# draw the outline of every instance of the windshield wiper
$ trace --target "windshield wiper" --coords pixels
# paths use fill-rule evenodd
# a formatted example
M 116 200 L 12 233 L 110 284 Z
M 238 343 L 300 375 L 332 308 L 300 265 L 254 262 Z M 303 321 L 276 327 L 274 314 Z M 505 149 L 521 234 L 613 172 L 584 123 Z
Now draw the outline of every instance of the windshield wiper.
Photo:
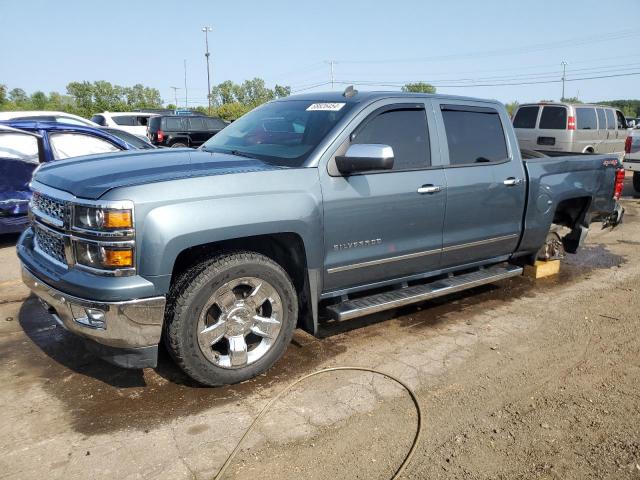
M 239 156 L 254 159 L 258 159 L 258 157 L 252 155 L 238 150 L 230 150 L 229 153 L 235 156 Z

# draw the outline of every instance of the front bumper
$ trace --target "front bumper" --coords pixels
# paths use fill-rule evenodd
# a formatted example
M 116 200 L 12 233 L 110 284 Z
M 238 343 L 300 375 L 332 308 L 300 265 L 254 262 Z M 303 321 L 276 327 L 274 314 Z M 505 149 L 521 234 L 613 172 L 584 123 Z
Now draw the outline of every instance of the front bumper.
M 95 301 L 71 296 L 57 290 L 43 282 L 23 265 L 22 270 L 22 279 L 35 295 L 39 297 L 58 323 L 71 332 L 90 340 L 90 349 L 106 360 L 117 365 L 130 368 L 155 367 L 157 362 L 157 348 L 160 341 L 166 300 L 164 296 L 116 302 Z

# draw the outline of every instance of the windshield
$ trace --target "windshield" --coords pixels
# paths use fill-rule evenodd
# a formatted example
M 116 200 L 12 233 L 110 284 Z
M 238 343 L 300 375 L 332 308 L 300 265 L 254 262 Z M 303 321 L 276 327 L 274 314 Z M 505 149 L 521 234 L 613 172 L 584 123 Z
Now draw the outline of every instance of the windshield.
M 353 105 L 342 102 L 336 103 L 323 103 L 304 100 L 289 100 L 269 103 L 257 108 L 226 127 L 203 145 L 202 149 L 206 151 L 228 153 L 255 158 L 283 166 L 301 166 L 325 136 Z
M 119 138 L 129 144 L 129 145 L 138 149 L 151 149 L 156 148 L 144 139 L 140 137 L 130 133 L 115 129 L 104 128 L 104 130 Z

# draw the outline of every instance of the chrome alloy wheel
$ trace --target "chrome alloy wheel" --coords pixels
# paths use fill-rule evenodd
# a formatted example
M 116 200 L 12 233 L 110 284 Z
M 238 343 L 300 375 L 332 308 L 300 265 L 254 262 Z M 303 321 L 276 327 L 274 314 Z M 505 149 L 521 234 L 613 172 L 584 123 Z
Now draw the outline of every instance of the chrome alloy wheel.
M 229 281 L 216 290 L 201 312 L 197 326 L 197 336 L 200 349 L 206 358 L 218 367 L 233 369 L 244 367 L 261 359 L 269 350 L 280 332 L 283 310 L 281 298 L 273 286 L 264 280 L 254 277 L 243 277 Z

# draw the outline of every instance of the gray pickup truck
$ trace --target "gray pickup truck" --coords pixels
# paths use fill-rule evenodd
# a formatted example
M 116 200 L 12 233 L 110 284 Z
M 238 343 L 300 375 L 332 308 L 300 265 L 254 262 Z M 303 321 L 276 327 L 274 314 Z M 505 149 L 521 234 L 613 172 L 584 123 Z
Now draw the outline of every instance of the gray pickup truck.
M 285 351 L 296 326 L 316 335 L 320 318 L 341 321 L 421 301 L 521 274 L 523 265 L 560 248 L 573 253 L 582 244 L 591 222 L 617 223 L 623 214 L 618 202 L 624 173 L 616 155 L 522 154 L 504 106 L 500 102 L 440 95 L 347 92 L 292 96 L 263 105 L 225 128 L 198 150 L 174 149 L 126 152 L 61 161 L 39 167 L 32 181 L 31 223 L 16 247 L 23 266 L 23 279 L 61 325 L 86 339 L 88 346 L 100 356 L 122 367 L 155 367 L 161 340 L 186 374 L 206 385 L 219 385 L 243 381 L 267 370 Z M 568 227 L 568 234 L 560 238 L 557 227 Z

